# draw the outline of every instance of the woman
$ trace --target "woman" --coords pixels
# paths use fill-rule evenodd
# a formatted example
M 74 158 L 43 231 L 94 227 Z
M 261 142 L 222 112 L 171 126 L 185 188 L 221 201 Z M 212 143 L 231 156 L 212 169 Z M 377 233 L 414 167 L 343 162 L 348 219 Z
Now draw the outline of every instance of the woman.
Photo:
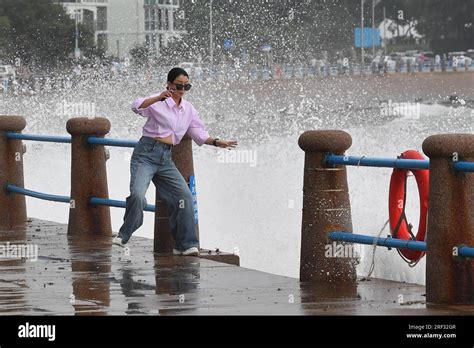
M 237 141 L 227 141 L 210 137 L 197 111 L 191 103 L 184 99 L 186 92 L 190 90 L 189 77 L 186 71 L 180 68 L 173 68 L 168 74 L 166 91 L 144 98 L 139 98 L 133 103 L 132 110 L 136 113 L 147 118 L 142 135 L 132 154 L 131 165 L 130 195 L 126 200 L 126 208 L 123 225 L 120 229 L 117 237 L 113 239 L 113 244 L 123 246 L 127 243 L 132 234 L 143 224 L 143 211 L 147 203 L 145 195 L 151 180 L 155 185 L 167 207 L 169 218 L 170 228 L 175 242 L 174 255 L 199 256 L 198 242 L 195 230 L 193 200 L 191 192 L 185 180 L 174 164 L 171 157 L 172 147 L 180 143 L 186 133 L 200 146 L 204 144 L 225 148 L 233 148 L 237 145 Z

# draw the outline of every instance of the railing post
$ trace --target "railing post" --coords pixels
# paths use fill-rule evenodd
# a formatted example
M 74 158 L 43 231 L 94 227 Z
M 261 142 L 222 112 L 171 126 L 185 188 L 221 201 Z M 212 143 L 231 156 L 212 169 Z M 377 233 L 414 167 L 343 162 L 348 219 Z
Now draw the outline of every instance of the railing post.
M 327 257 L 327 249 L 334 243 L 328 238 L 328 233 L 332 231 L 346 231 L 352 233 L 351 212 L 348 189 L 346 167 L 328 165 L 324 162 L 326 153 L 341 155 L 352 145 L 352 139 L 350 135 L 342 131 L 320 130 L 316 131 L 307 131 L 300 136 L 298 143 L 300 147 L 305 153 L 302 224 L 300 270 L 300 281 L 317 283 L 322 285 L 333 286 L 339 290 L 356 290 L 356 280 L 355 257 L 348 255 L 341 257 Z
M 106 153 L 103 145 L 91 145 L 87 143 L 88 136 L 104 137 L 110 130 L 111 125 L 108 119 L 99 117 L 95 118 L 80 117 L 67 120 L 67 131 L 72 135 L 71 152 L 71 202 L 69 214 L 68 235 L 94 235 L 111 236 L 112 234 L 110 211 L 110 207 L 99 205 L 90 205 L 89 201 L 91 197 L 96 197 L 108 199 L 107 173 L 106 170 Z
M 155 228 L 154 233 L 154 253 L 171 253 L 174 246 L 174 243 L 169 225 L 167 210 L 165 203 L 161 199 L 157 189 L 156 194 Z M 172 157 L 175 164 L 178 169 L 188 184 L 189 185 L 190 178 L 194 175 L 192 140 L 189 136 L 185 135 L 182 140 L 181 143 L 173 147 Z M 199 240 L 199 233 L 198 222 L 195 220 L 195 226 L 196 234 Z
M 0 228 L 8 230 L 17 227 L 24 227 L 27 219 L 26 204 L 25 195 L 10 193 L 6 191 L 6 184 L 13 184 L 24 189 L 23 155 L 24 151 L 21 139 L 8 139 L 5 132 L 16 132 L 20 133 L 26 126 L 26 122 L 24 118 L 20 116 L 0 116 L 0 184 L 1 188 L 0 195 Z
M 462 244 L 470 246 L 474 245 L 474 177 L 472 173 L 454 172 L 453 167 L 453 160 L 474 161 L 474 134 L 446 134 L 430 136 L 423 142 L 423 151 L 430 159 L 430 184 L 427 237 L 426 286 L 427 303 L 440 304 L 474 304 L 474 261 L 456 257 L 454 248 Z

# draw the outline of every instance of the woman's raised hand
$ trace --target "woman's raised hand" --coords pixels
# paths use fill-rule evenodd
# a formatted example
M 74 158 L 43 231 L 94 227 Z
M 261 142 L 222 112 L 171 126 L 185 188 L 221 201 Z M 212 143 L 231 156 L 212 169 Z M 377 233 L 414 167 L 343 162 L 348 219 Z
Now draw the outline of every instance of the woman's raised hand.
M 164 101 L 166 98 L 171 97 L 172 97 L 172 92 L 169 90 L 162 92 L 159 96 L 159 100 L 162 101 Z

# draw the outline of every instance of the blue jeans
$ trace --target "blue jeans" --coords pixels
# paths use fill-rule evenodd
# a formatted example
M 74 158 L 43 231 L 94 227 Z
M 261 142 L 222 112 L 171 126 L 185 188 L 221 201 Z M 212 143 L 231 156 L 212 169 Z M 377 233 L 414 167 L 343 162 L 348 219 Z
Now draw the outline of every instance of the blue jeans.
M 173 146 L 165 144 L 150 137 L 142 136 L 134 149 L 131 160 L 130 196 L 126 200 L 126 209 L 124 217 L 124 222 L 118 234 L 124 243 L 128 242 L 131 236 L 143 223 L 143 211 L 147 204 L 145 196 L 151 180 L 156 187 L 160 197 L 166 205 L 170 229 L 175 242 L 175 249 L 182 251 L 199 246 L 195 229 L 193 199 L 192 194 L 185 180 L 173 162 L 171 156 Z

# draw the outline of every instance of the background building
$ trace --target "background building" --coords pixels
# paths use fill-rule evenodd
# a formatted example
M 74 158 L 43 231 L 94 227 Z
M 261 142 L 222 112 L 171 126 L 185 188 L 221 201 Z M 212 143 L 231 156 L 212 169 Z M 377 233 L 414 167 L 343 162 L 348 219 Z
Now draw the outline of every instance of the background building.
M 97 46 L 105 50 L 107 54 L 117 56 L 121 58 L 127 56 L 133 47 L 139 45 L 147 45 L 153 53 L 158 54 L 161 48 L 167 46 L 171 40 L 179 39 L 185 34 L 184 25 L 185 13 L 180 7 L 180 0 L 64 0 L 59 0 L 73 19 L 74 13 L 78 13 L 78 21 L 93 29 Z
M 158 54 L 162 47 L 166 47 L 171 40 L 180 39 L 186 32 L 184 29 L 184 21 L 185 15 L 183 10 L 180 10 L 180 0 L 109 0 L 108 13 L 108 38 L 109 44 L 107 53 L 122 58 L 127 55 L 134 46 L 141 45 L 147 45 L 153 53 Z
M 59 0 L 58 2 L 64 6 L 67 12 L 73 19 L 77 17 L 77 21 L 90 28 L 95 34 L 95 42 L 98 48 L 102 50 L 107 50 L 108 46 L 108 30 L 107 26 L 108 12 L 108 0 Z

